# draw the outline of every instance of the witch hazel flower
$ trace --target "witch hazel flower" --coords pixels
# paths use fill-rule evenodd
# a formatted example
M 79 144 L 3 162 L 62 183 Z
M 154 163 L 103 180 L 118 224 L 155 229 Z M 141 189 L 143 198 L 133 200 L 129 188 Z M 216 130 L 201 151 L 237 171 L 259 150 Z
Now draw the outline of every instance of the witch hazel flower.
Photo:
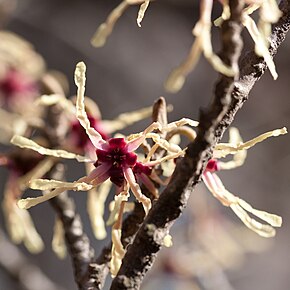
M 56 105 L 61 106 L 68 121 L 68 134 L 62 145 L 65 148 L 77 153 L 84 154 L 93 160 L 97 158 L 96 149 L 92 143 L 85 130 L 76 117 L 76 109 L 73 101 L 66 99 L 64 94 L 55 94 L 51 95 L 44 95 L 38 98 L 35 103 L 36 106 L 49 106 Z M 123 113 L 112 120 L 106 120 L 102 119 L 101 113 L 96 103 L 91 99 L 87 97 L 84 100 L 85 107 L 90 125 L 93 128 L 99 133 L 104 140 L 109 140 L 113 133 L 143 119 L 150 117 L 152 114 L 152 107 L 146 107 L 134 111 Z M 105 209 L 105 202 L 109 194 L 111 187 L 111 182 L 105 182 L 96 187 L 92 188 L 88 193 L 87 204 L 87 209 L 94 234 L 97 239 L 104 239 L 107 235 L 105 227 L 105 223 L 103 217 Z M 144 173 L 138 171 L 138 164 L 135 165 L 134 170 L 141 174 L 135 175 L 138 180 L 144 183 L 146 182 L 146 186 L 149 187 L 151 192 L 156 191 L 156 189 L 153 184 L 148 178 L 144 177 Z M 86 171 L 88 175 L 95 167 L 93 163 L 85 163 Z M 171 108 L 169 105 L 168 109 L 170 112 Z M 54 228 L 59 229 L 59 226 Z
M 5 186 L 2 204 L 3 213 L 5 220 L 7 230 L 12 241 L 17 244 L 23 243 L 28 250 L 32 253 L 38 253 L 43 249 L 44 245 L 42 240 L 35 228 L 33 221 L 27 210 L 21 209 L 17 206 L 17 202 L 25 190 L 30 179 L 35 178 L 40 178 L 51 169 L 54 163 L 51 158 L 45 158 L 38 154 L 28 154 L 21 152 L 16 152 L 0 156 L 0 166 L 5 166 L 9 172 L 8 179 Z
M 75 73 L 75 82 L 78 88 L 76 104 L 76 112 L 77 118 L 82 126 L 85 130 L 95 148 L 97 159 L 93 161 L 87 157 L 72 153 L 59 149 L 48 149 L 41 146 L 33 141 L 21 136 L 14 136 L 10 142 L 20 147 L 32 149 L 42 154 L 52 156 L 72 159 L 76 159 L 81 162 L 86 162 L 93 163 L 95 168 L 87 175 L 74 182 L 65 182 L 54 180 L 37 179 L 30 182 L 30 187 L 34 189 L 47 190 L 53 190 L 39 197 L 19 200 L 18 204 L 20 208 L 29 208 L 56 196 L 65 190 L 86 191 L 95 187 L 109 179 L 118 187 L 128 186 L 135 196 L 138 201 L 142 203 L 145 211 L 147 214 L 151 206 L 151 200 L 143 195 L 137 181 L 135 176 L 144 174 L 143 179 L 149 171 L 148 168 L 155 166 L 166 160 L 173 159 L 184 154 L 184 151 L 178 145 L 172 146 L 165 140 L 161 140 L 159 136 L 151 131 L 158 130 L 166 130 L 191 122 L 186 118 L 163 127 L 157 122 L 153 123 L 147 128 L 143 132 L 129 136 L 128 141 L 123 138 L 112 138 L 108 140 L 104 140 L 100 134 L 91 125 L 85 110 L 84 102 L 85 82 L 85 74 L 86 66 L 82 62 L 77 65 Z M 167 155 L 158 160 L 144 162 L 137 160 L 137 155 L 135 152 L 146 139 L 150 138 L 159 144 L 159 146 L 166 149 L 168 153 Z
M 271 237 L 275 236 L 275 231 L 274 227 L 280 227 L 282 223 L 282 218 L 279 216 L 255 209 L 249 204 L 247 202 L 228 191 L 224 186 L 221 180 L 216 173 L 218 170 L 228 170 L 243 165 L 247 154 L 246 150 L 268 138 L 274 136 L 274 137 L 288 133 L 285 127 L 281 129 L 278 129 L 265 133 L 247 142 L 243 143 L 238 131 L 236 128 L 230 128 L 230 138 L 229 143 L 218 143 L 214 149 L 213 158 L 209 160 L 205 170 L 202 176 L 202 179 L 209 190 L 224 206 L 230 207 L 246 226 L 261 236 L 266 237 Z M 234 155 L 233 160 L 227 162 L 223 162 L 217 159 L 228 156 L 230 154 Z M 268 224 L 263 224 L 251 217 L 248 213 L 253 215 L 266 222 Z

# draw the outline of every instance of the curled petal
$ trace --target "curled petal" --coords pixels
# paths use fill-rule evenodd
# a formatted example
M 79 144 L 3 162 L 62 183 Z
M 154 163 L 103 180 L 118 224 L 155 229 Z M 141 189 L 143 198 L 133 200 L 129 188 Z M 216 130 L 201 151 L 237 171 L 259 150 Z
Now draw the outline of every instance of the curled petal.
M 65 96 L 60 94 L 54 94 L 50 95 L 43 95 L 36 99 L 36 100 L 34 103 L 35 106 L 52 106 L 57 104 L 61 106 L 70 116 L 75 116 L 75 107 L 71 101 L 65 98 Z
M 173 153 L 177 153 L 182 152 L 182 149 L 177 144 L 170 142 L 166 141 L 166 140 L 161 138 L 160 135 L 153 133 L 148 133 L 147 136 L 147 138 L 152 138 L 154 142 L 160 146 L 162 148 L 169 152 Z
M 206 172 L 202 175 L 206 185 L 213 195 L 219 199 L 224 205 L 229 206 L 248 228 L 259 234 L 260 236 L 267 237 L 273 237 L 275 234 L 275 229 L 272 227 L 280 227 L 282 223 L 282 218 L 276 215 L 267 213 L 267 212 L 254 209 L 253 207 L 243 200 L 233 195 L 233 194 L 226 190 L 218 176 L 214 173 Z M 254 219 L 249 216 L 247 212 L 252 214 L 270 224 L 263 224 Z
M 124 188 L 119 194 L 115 196 L 112 210 L 111 211 L 110 215 L 106 223 L 107 225 L 111 225 L 116 222 L 116 221 L 118 217 L 118 213 L 119 213 L 122 202 L 127 202 L 129 197 L 129 188 L 126 184 Z
M 179 157 L 184 155 L 186 150 L 186 149 L 182 150 L 181 151 L 174 154 L 169 154 L 165 156 L 162 158 L 152 161 L 150 161 L 143 164 L 146 166 L 147 166 L 151 167 L 162 163 L 169 160 L 175 159 Z
M 236 204 L 233 204 L 229 206 L 231 207 L 231 208 L 235 213 L 247 227 L 255 232 L 261 236 L 267 238 L 275 236 L 276 232 L 274 228 L 272 226 L 263 224 L 250 217 L 247 213 L 240 205 Z
M 22 136 L 16 135 L 14 135 L 10 142 L 15 145 L 21 148 L 25 148 L 33 150 L 43 155 L 46 155 L 68 159 L 75 159 L 80 162 L 91 162 L 91 160 L 86 157 L 78 155 L 78 154 L 71 153 L 64 150 L 56 149 L 55 150 L 46 148 L 41 146 L 35 142 L 29 139 Z
M 135 179 L 134 174 L 131 168 L 128 167 L 123 169 L 124 175 L 134 195 L 138 201 L 142 203 L 146 215 L 147 215 L 151 207 L 151 200 L 144 195 L 143 194 L 138 184 Z
M 177 128 L 182 126 L 187 125 L 194 127 L 196 127 L 200 124 L 198 123 L 200 122 L 192 120 L 188 118 L 183 118 L 177 121 L 173 122 L 172 122 L 162 127 L 162 132 L 169 132 Z
M 215 54 L 213 52 L 211 41 L 211 24 L 212 0 L 202 0 L 200 5 L 201 9 L 201 14 L 200 19 L 195 26 L 193 30 L 193 33 L 196 37 L 195 41 L 192 46 L 189 54 L 184 62 L 171 73 L 167 80 L 165 84 L 165 88 L 170 92 L 175 93 L 181 89 L 185 81 L 186 76 L 192 71 L 197 63 L 202 52 L 204 53 L 204 55 L 214 68 L 214 69 L 223 74 L 230 77 L 234 76 L 236 73 L 238 68 L 232 68 L 223 63 L 221 59 Z
M 58 217 L 55 222 L 54 229 L 52 244 L 52 249 L 59 259 L 63 259 L 66 257 L 67 251 L 66 245 L 65 242 L 65 235 L 62 222 Z
M 241 207 L 250 213 L 260 218 L 260 219 L 265 221 L 274 227 L 281 227 L 282 223 L 282 219 L 280 216 L 263 211 L 254 209 L 252 206 L 245 201 L 239 198 L 239 200 L 238 202 Z
M 93 185 L 85 183 L 86 182 L 76 182 L 78 181 L 72 182 L 66 182 L 54 180 L 42 179 L 36 179 L 31 181 L 30 180 L 29 187 L 33 189 L 44 190 L 49 190 L 59 188 L 65 188 L 70 190 L 81 191 L 86 191 L 92 189 Z
M 236 168 L 243 165 L 245 161 L 247 155 L 247 151 L 245 150 L 241 150 L 233 156 L 233 160 L 227 161 L 229 162 L 224 162 L 218 161 L 218 164 L 219 170 L 227 170 Z M 243 141 L 239 133 L 239 131 L 237 128 L 233 127 L 229 128 L 229 143 L 232 144 L 239 144 Z
M 68 189 L 65 188 L 58 188 L 48 193 L 46 193 L 42 196 L 41 196 L 34 198 L 30 198 L 22 199 L 17 202 L 18 207 L 21 209 L 28 209 L 32 207 L 48 200 L 52 198 L 57 196 Z
M 91 40 L 91 44 L 95 47 L 100 47 L 104 46 L 109 35 L 112 33 L 114 26 L 118 20 L 129 6 L 129 5 L 126 0 L 124 1 L 123 1 L 110 13 L 105 22 L 101 24 L 95 33 Z
M 113 242 L 112 249 L 112 256 L 110 264 L 110 270 L 112 277 L 115 277 L 117 274 L 121 266 L 123 257 L 124 257 L 125 253 L 125 251 L 121 242 L 121 230 L 119 229 L 114 229 L 113 227 L 112 232 L 112 244 Z
M 279 77 L 276 71 L 275 65 L 273 60 L 262 36 L 259 31 L 253 19 L 247 15 L 244 15 L 243 21 L 243 25 L 246 27 L 255 43 L 255 50 L 257 54 L 258 55 L 263 57 L 268 67 L 270 72 L 275 80 Z
M 218 158 L 225 157 L 230 154 L 235 154 L 242 150 L 246 150 L 263 141 L 269 138 L 270 137 L 276 137 L 280 135 L 283 135 L 287 133 L 287 130 L 284 126 L 283 128 L 274 130 L 260 135 L 244 143 L 242 142 L 237 144 L 223 143 L 218 143 L 214 149 L 214 153 L 213 154 L 214 158 Z
M 157 122 L 154 122 L 149 126 L 141 133 L 140 134 L 136 134 L 138 137 L 134 139 L 129 141 L 127 144 L 127 149 L 129 152 L 133 152 L 134 151 L 144 142 L 147 137 L 148 134 L 154 130 L 161 130 L 162 128 L 161 124 Z
M 141 4 L 138 14 L 137 19 L 137 24 L 140 28 L 141 27 L 141 23 L 144 17 L 146 11 L 149 5 L 150 1 L 151 0 L 145 0 L 143 4 Z
M 79 121 L 82 127 L 84 128 L 92 143 L 96 148 L 101 149 L 101 144 L 106 142 L 102 139 L 102 136 L 92 127 L 91 127 L 89 119 L 85 110 L 84 97 L 85 89 L 86 75 L 85 77 L 86 70 L 86 66 L 83 62 L 79 62 L 76 66 L 75 73 L 75 83 L 78 89 L 77 92 L 76 108 L 77 110 L 77 118 Z
M 105 209 L 105 202 L 110 191 L 111 187 L 111 183 L 109 181 L 103 182 L 105 183 L 100 184 L 100 186 L 95 189 L 90 190 L 88 193 L 87 208 L 91 223 L 93 231 L 94 234 L 97 239 L 101 240 L 105 238 L 106 238 L 107 234 L 106 232 L 105 225 L 103 217 Z
M 103 120 L 102 123 L 102 127 L 103 125 L 106 130 L 105 131 L 109 134 L 121 130 L 130 125 L 143 119 L 150 117 L 152 114 L 152 107 L 147 107 L 142 109 L 134 111 L 121 114 L 116 118 L 113 120 Z
M 19 190 L 16 185 L 18 183 L 10 177 L 5 187 L 4 198 L 2 203 L 3 213 L 5 220 L 7 229 L 10 237 L 14 243 L 18 244 L 23 242 L 26 248 L 32 253 L 38 253 L 42 251 L 44 247 L 44 244 L 40 236 L 36 230 L 33 222 L 30 215 L 27 210 L 17 208 L 16 202 L 14 198 L 16 196 L 20 196 L 22 192 L 16 193 L 14 192 Z

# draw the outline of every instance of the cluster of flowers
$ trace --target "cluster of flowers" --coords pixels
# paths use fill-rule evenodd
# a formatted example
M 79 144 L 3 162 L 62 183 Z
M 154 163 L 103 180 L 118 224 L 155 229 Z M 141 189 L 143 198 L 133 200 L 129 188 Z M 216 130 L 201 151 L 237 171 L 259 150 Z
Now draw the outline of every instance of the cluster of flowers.
M 165 83 L 165 89 L 169 92 L 175 93 L 181 89 L 186 79 L 186 77 L 195 67 L 202 53 L 215 70 L 230 77 L 236 75 L 237 71 L 229 67 L 220 59 L 218 55 L 214 53 L 211 41 L 211 35 L 212 21 L 211 17 L 214 0 L 200 0 L 200 18 L 192 30 L 195 40 L 186 59 L 176 68 L 172 71 Z M 263 57 L 274 79 L 277 79 L 278 75 L 276 71 L 274 63 L 268 49 L 270 45 L 270 36 L 272 24 L 276 23 L 282 15 L 275 0 L 267 0 L 263 1 L 257 0 L 245 0 L 246 6 L 243 11 L 242 24 L 248 31 L 255 44 L 255 51 L 258 56 Z M 124 0 L 110 13 L 105 22 L 100 25 L 93 37 L 91 42 L 93 46 L 98 47 L 105 45 L 107 38 L 112 32 L 117 21 L 130 5 L 141 4 L 137 19 L 138 26 L 141 27 L 142 20 L 150 2 L 149 0 Z M 221 26 L 222 22 L 230 17 L 230 12 L 229 5 L 227 0 L 221 0 L 219 1 L 223 8 L 223 12 L 221 16 L 213 22 L 217 26 Z M 259 10 L 259 19 L 258 24 L 249 16 Z
M 121 230 L 123 214 L 132 208 L 128 200 L 130 191 L 143 206 L 146 215 L 151 209 L 151 199 L 140 190 L 142 184 L 153 197 L 158 200 L 158 189 L 160 185 L 166 185 L 175 167 L 175 158 L 182 158 L 187 148 L 181 148 L 177 139 L 183 134 L 193 141 L 197 133 L 190 127 L 198 126 L 198 122 L 186 118 L 167 124 L 153 123 L 140 133 L 125 136 L 112 134 L 135 122 L 150 116 L 151 107 L 123 114 L 111 121 L 103 120 L 96 104 L 90 99 L 85 97 L 86 65 L 81 62 L 77 64 L 75 72 L 75 83 L 78 89 L 76 98 L 71 100 L 65 97 L 65 84 L 61 84 L 57 78 L 46 71 L 44 61 L 33 49 L 29 43 L 15 35 L 7 32 L 0 32 L 0 39 L 5 39 L 0 44 L 0 61 L 3 65 L 0 74 L 0 99 L 3 109 L 0 109 L 0 137 L 2 142 L 7 144 L 11 138 L 11 143 L 26 150 L 19 150 L 9 154 L 1 154 L 0 165 L 5 165 L 9 170 L 9 176 L 4 194 L 3 207 L 7 228 L 13 241 L 17 243 L 23 242 L 31 252 L 39 252 L 43 247 L 43 243 L 34 226 L 27 209 L 57 196 L 67 190 L 78 191 L 88 191 L 87 207 L 95 237 L 101 240 L 107 236 L 104 219 L 105 203 L 113 184 L 116 188 L 110 216 L 106 224 L 112 225 L 112 246 L 111 272 L 114 276 L 120 267 L 125 251 L 121 242 Z M 226 189 L 216 172 L 236 168 L 244 163 L 247 150 L 256 144 L 272 136 L 279 136 L 287 133 L 286 127 L 265 133 L 247 142 L 243 142 L 237 129 L 231 128 L 229 143 L 219 143 L 214 149 L 212 158 L 208 163 L 202 177 L 204 183 L 211 193 L 224 205 L 231 208 L 247 227 L 265 238 L 275 236 L 275 227 L 280 227 L 283 221 L 279 216 L 255 209 L 246 202 Z M 176 92 L 181 88 L 187 75 L 197 62 L 202 52 L 216 70 L 226 75 L 231 76 L 237 73 L 225 65 L 213 51 L 210 38 L 211 24 L 212 0 L 201 0 L 201 16 L 193 31 L 196 38 L 188 58 L 170 75 L 166 85 L 168 91 Z M 269 27 L 280 18 L 280 13 L 275 1 L 249 1 L 244 11 L 243 24 L 249 31 L 255 41 L 257 54 L 263 56 L 274 78 L 278 77 L 268 50 Z M 45 129 L 45 108 L 56 105 L 61 107 L 65 120 L 63 124 L 66 138 L 57 148 L 50 149 L 49 140 L 31 140 L 32 128 Z M 104 45 L 117 20 L 131 4 L 141 4 L 137 20 L 140 25 L 150 1 L 132 0 L 124 0 L 109 16 L 106 22 L 100 26 L 92 41 L 93 45 L 100 46 Z M 87 174 L 73 182 L 49 179 L 44 177 L 60 159 L 58 158 L 74 159 L 85 164 Z M 53 244 L 54 251 L 62 258 L 65 252 L 62 224 L 57 219 Z M 43 196 L 21 199 L 23 193 L 28 187 L 43 191 Z M 214 23 L 219 24 L 230 16 L 227 1 L 222 1 L 223 15 Z M 260 12 L 259 29 L 249 15 L 258 8 Z M 234 156 L 231 161 L 223 162 L 219 160 L 230 155 Z M 156 159 L 154 155 L 157 150 L 161 150 L 164 154 Z M 266 225 L 249 216 L 249 213 L 266 222 Z M 160 166 L 163 170 L 163 176 L 155 170 Z M 164 245 L 170 245 L 170 238 L 164 241 Z M 144 154 L 139 151 L 141 147 L 147 148 Z
M 72 130 L 76 147 L 82 146 L 84 156 L 61 149 L 49 149 L 23 136 L 15 135 L 11 141 L 14 145 L 24 148 L 33 150 L 43 155 L 73 159 L 83 162 L 87 165 L 88 174 L 73 182 L 38 178 L 30 180 L 28 186 L 33 189 L 43 190 L 43 196 L 18 200 L 18 206 L 22 209 L 27 209 L 54 197 L 67 190 L 80 191 L 90 191 L 88 207 L 95 233 L 98 238 L 103 238 L 106 234 L 103 221 L 104 203 L 109 191 L 108 180 L 116 186 L 114 205 L 108 222 L 112 225 L 112 238 L 113 246 L 112 250 L 111 271 L 114 276 L 117 272 L 125 252 L 121 242 L 121 222 L 131 190 L 137 201 L 142 203 L 146 215 L 151 207 L 151 200 L 141 192 L 140 184 L 143 184 L 154 197 L 158 199 L 158 190 L 155 184 L 166 184 L 166 180 L 159 177 L 155 171 L 155 167 L 161 164 L 168 167 L 174 167 L 174 159 L 184 156 L 186 148 L 182 149 L 173 139 L 173 135 L 186 133 L 189 138 L 194 139 L 196 134 L 192 129 L 184 125 L 195 126 L 199 123 L 186 118 L 164 125 L 154 122 L 142 132 L 124 137 L 107 138 L 107 134 L 97 130 L 98 127 L 94 126 L 95 122 L 86 112 L 85 105 L 85 64 L 81 62 L 77 65 L 75 73 L 75 82 L 78 88 L 75 110 L 76 117 L 81 127 L 73 122 Z M 202 178 L 205 184 L 210 191 L 222 204 L 231 208 L 247 227 L 264 237 L 271 237 L 275 235 L 274 227 L 280 227 L 283 220 L 279 216 L 252 208 L 248 203 L 227 191 L 215 172 L 222 169 L 232 169 L 243 164 L 246 156 L 246 150 L 258 143 L 272 136 L 278 136 L 288 132 L 284 128 L 265 133 L 247 142 L 242 141 L 237 129 L 231 128 L 229 143 L 220 143 L 215 147 L 212 158 L 208 163 Z M 50 103 L 49 96 L 42 96 L 38 102 L 48 105 L 58 102 L 73 110 L 72 103 L 60 96 L 52 95 Z M 155 160 L 150 160 L 154 153 L 160 147 L 165 153 L 162 158 Z M 135 151 L 146 143 L 148 150 L 147 155 L 142 157 Z M 226 162 L 217 160 L 230 154 L 234 155 L 233 160 Z M 248 212 L 268 223 L 263 224 L 250 217 Z M 154 132 L 156 130 L 170 137 L 166 139 Z M 152 147 L 147 143 L 148 138 L 153 141 Z M 82 133 L 86 131 L 87 137 Z

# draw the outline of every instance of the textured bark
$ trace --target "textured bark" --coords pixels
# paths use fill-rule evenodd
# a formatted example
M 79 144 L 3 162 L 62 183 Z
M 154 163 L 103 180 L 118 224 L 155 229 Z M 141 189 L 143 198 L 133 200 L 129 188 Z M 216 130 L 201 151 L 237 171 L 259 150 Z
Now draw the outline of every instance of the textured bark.
M 65 234 L 66 244 L 71 257 L 74 271 L 74 277 L 77 285 L 80 290 L 89 290 L 100 289 L 95 285 L 102 285 L 95 276 L 91 275 L 91 270 L 90 263 L 92 263 L 94 259 L 94 251 L 90 245 L 90 242 L 88 237 L 84 231 L 81 219 L 78 213 L 76 212 L 74 200 L 68 196 L 66 192 L 65 192 L 49 201 L 55 210 L 59 218 L 62 222 Z M 62 142 L 66 132 L 63 129 L 64 121 L 62 111 L 62 109 L 57 106 L 50 107 L 47 112 L 47 118 L 46 137 L 51 148 L 55 148 L 61 146 Z M 59 163 L 49 172 L 48 177 L 53 179 L 62 180 L 64 179 L 64 169 L 63 164 Z
M 129 246 L 118 275 L 113 281 L 111 290 L 130 289 L 139 289 L 145 275 L 152 265 L 163 243 L 163 240 L 175 220 L 179 217 L 187 203 L 188 198 L 194 187 L 200 179 L 204 168 L 207 161 L 210 157 L 213 146 L 216 144 L 216 139 L 214 134 L 215 130 L 227 111 L 231 102 L 231 94 L 233 90 L 235 78 L 220 76 L 219 80 L 216 85 L 215 96 L 213 101 L 207 110 L 200 111 L 200 123 L 195 141 L 189 144 L 185 157 L 179 160 L 170 182 L 152 208 L 135 238 L 133 243 Z M 223 23 L 222 30 L 223 52 L 221 56 L 224 62 L 234 68 L 238 67 L 237 61 L 241 51 L 242 43 L 240 35 L 242 29 L 240 20 L 243 6 L 241 1 L 230 1 L 231 14 L 231 18 Z

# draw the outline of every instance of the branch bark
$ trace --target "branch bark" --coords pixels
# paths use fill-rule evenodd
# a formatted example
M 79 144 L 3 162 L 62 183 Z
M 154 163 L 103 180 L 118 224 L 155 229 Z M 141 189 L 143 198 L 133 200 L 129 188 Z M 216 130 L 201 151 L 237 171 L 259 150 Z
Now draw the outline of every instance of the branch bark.
M 200 179 L 205 166 L 211 155 L 212 149 L 216 143 L 215 132 L 217 127 L 229 108 L 231 101 L 231 95 L 233 91 L 235 79 L 224 76 L 220 76 L 219 80 L 216 85 L 214 100 L 208 109 L 200 112 L 200 123 L 195 141 L 189 144 L 185 157 L 179 160 L 170 182 L 154 205 L 137 234 L 132 245 L 130 245 L 124 258 L 119 273 L 112 283 L 111 290 L 130 289 L 139 289 L 146 272 L 150 269 L 163 243 L 163 239 L 167 234 L 174 221 L 179 217 L 186 205 L 190 194 Z M 229 2 L 231 11 L 231 18 L 222 24 L 222 53 L 221 58 L 225 63 L 235 69 L 238 67 L 238 59 L 240 55 L 242 46 L 242 42 L 240 34 L 242 29 L 241 20 L 243 5 L 242 1 L 235 0 Z
M 94 251 L 90 244 L 89 238 L 84 231 L 80 215 L 75 211 L 75 204 L 72 198 L 69 197 L 66 192 L 65 192 L 49 201 L 55 210 L 59 218 L 62 222 L 65 234 L 66 244 L 71 257 L 74 270 L 74 277 L 79 289 L 80 290 L 90 290 L 99 289 L 95 285 L 100 285 L 97 279 L 93 279 L 90 274 L 90 263 L 92 263 L 94 259 Z M 57 106 L 50 107 L 47 112 L 47 119 L 46 136 L 51 148 L 55 148 L 61 145 L 66 132 L 63 129 L 62 109 Z M 64 169 L 62 164 L 58 162 L 49 173 L 49 178 L 61 180 L 64 178 Z

